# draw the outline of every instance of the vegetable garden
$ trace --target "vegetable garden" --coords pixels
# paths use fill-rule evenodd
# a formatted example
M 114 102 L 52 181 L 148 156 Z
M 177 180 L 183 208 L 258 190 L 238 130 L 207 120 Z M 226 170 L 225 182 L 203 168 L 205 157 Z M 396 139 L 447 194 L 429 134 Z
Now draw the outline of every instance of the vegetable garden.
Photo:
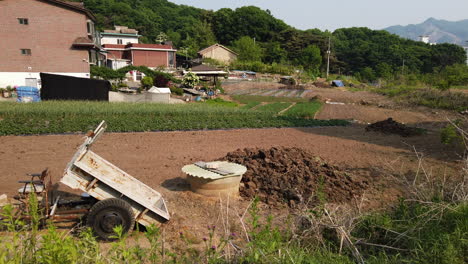
M 49 101 L 32 104 L 22 104 L 7 102 L 0 103 L 0 135 L 20 135 L 85 132 L 91 129 L 102 120 L 106 120 L 109 125 L 108 131 L 119 132 L 162 131 L 186 130 L 221 129 L 246 128 L 281 127 L 337 126 L 348 125 L 348 121 L 340 120 L 323 120 L 305 119 L 295 115 L 278 115 L 274 112 L 243 109 L 239 107 L 229 107 L 221 105 L 201 104 L 168 105 L 145 103 L 116 103 L 72 101 Z

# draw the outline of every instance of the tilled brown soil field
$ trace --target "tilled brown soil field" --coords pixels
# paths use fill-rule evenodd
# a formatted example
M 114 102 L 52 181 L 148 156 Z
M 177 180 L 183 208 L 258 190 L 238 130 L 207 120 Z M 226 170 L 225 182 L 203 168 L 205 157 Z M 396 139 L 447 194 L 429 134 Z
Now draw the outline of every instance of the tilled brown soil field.
M 411 175 L 416 169 L 418 163 L 413 152 L 412 146 L 427 153 L 427 165 L 440 170 L 456 166 L 451 161 L 457 157 L 451 154 L 446 147 L 439 143 L 439 135 L 431 133 L 426 135 L 408 138 L 365 131 L 364 126 L 356 125 L 345 127 L 262 129 L 251 129 L 218 131 L 131 133 L 105 133 L 93 147 L 94 151 L 130 174 L 163 194 L 172 217 L 164 226 L 167 238 L 177 238 L 180 231 L 192 234 L 194 241 L 207 233 L 206 224 L 226 225 L 226 218 L 232 225 L 228 230 L 243 233 L 238 216 L 243 215 L 251 200 L 242 198 L 232 198 L 228 201 L 215 198 L 207 198 L 190 192 L 181 170 L 182 166 L 202 160 L 209 161 L 225 157 L 227 153 L 246 148 L 256 148 L 269 149 L 273 147 L 296 147 L 348 171 L 356 171 L 367 183 L 363 190 L 358 190 L 357 194 L 362 196 L 361 202 L 365 208 L 377 208 L 396 200 L 401 192 L 390 175 L 407 174 Z M 74 135 L 10 136 L 0 137 L 0 194 L 5 193 L 12 197 L 21 186 L 17 181 L 27 179 L 25 173 L 38 172 L 48 166 L 55 182 L 59 180 L 66 165 L 83 139 L 84 135 Z M 289 206 L 273 207 L 262 205 L 266 213 L 272 213 L 280 221 L 289 214 Z M 73 191 L 61 186 L 62 190 Z

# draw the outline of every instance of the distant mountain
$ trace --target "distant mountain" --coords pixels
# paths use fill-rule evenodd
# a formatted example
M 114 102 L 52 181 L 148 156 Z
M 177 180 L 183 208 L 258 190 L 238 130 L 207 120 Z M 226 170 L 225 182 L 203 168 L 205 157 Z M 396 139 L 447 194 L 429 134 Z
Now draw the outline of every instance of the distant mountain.
M 383 29 L 389 32 L 400 36 L 406 38 L 414 40 L 418 40 L 420 35 L 425 35 L 429 36 L 430 42 L 433 43 L 449 43 L 461 45 L 466 45 L 466 41 L 468 41 L 468 19 L 454 22 L 443 20 L 438 20 L 434 18 L 429 18 L 424 22 L 420 24 L 413 24 L 405 26 L 393 26 Z

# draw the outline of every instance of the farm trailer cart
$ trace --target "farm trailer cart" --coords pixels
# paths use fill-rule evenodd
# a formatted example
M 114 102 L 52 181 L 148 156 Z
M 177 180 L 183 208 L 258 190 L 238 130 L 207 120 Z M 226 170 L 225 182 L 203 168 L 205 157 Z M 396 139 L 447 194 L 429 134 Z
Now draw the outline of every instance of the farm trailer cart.
M 90 150 L 92 145 L 104 132 L 107 126 L 103 120 L 93 132 L 89 132 L 84 142 L 79 148 L 67 166 L 64 175 L 61 180 L 62 183 L 74 189 L 79 189 L 98 200 L 90 209 L 87 215 L 87 223 L 100 238 L 108 240 L 114 235 L 113 228 L 116 226 L 121 225 L 126 233 L 134 227 L 135 221 L 145 226 L 162 222 L 168 221 L 170 217 L 166 204 L 161 194 L 136 179 Z
M 54 191 L 48 168 L 39 174 L 28 174 L 32 179 L 18 182 L 24 185 L 18 190 L 19 194 L 14 197 L 18 202 L 14 217 L 27 220 L 32 218 L 28 213 L 31 194 L 35 193 L 40 203 L 41 223 L 50 220 L 56 222 L 81 220 L 86 217 L 86 224 L 91 227 L 96 235 L 105 240 L 112 240 L 114 236 L 114 228 L 121 225 L 125 233 L 132 230 L 136 222 L 146 226 L 168 221 L 170 217 L 166 204 L 161 194 L 136 179 L 90 150 L 91 146 L 104 132 L 107 126 L 103 120 L 95 130 L 88 133 L 84 142 L 78 149 L 67 166 L 61 179 L 62 183 L 74 189 L 78 189 L 85 192 L 79 199 L 68 197 L 61 198 L 58 192 Z

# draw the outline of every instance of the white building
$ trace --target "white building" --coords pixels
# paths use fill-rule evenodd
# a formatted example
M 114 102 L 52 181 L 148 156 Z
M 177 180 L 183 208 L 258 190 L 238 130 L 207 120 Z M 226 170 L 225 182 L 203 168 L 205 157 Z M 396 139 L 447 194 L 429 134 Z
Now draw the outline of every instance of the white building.
M 128 27 L 124 26 L 115 26 L 115 30 L 104 30 L 104 32 L 101 32 L 101 45 L 107 44 L 124 45 L 131 43 L 133 43 L 138 44 L 139 42 L 138 37 L 139 39 L 140 35 L 138 35 L 138 31 L 134 29 L 129 29 Z
M 421 35 L 423 36 L 419 36 L 419 41 L 420 41 L 426 44 L 429 44 L 430 37 L 426 35 Z

